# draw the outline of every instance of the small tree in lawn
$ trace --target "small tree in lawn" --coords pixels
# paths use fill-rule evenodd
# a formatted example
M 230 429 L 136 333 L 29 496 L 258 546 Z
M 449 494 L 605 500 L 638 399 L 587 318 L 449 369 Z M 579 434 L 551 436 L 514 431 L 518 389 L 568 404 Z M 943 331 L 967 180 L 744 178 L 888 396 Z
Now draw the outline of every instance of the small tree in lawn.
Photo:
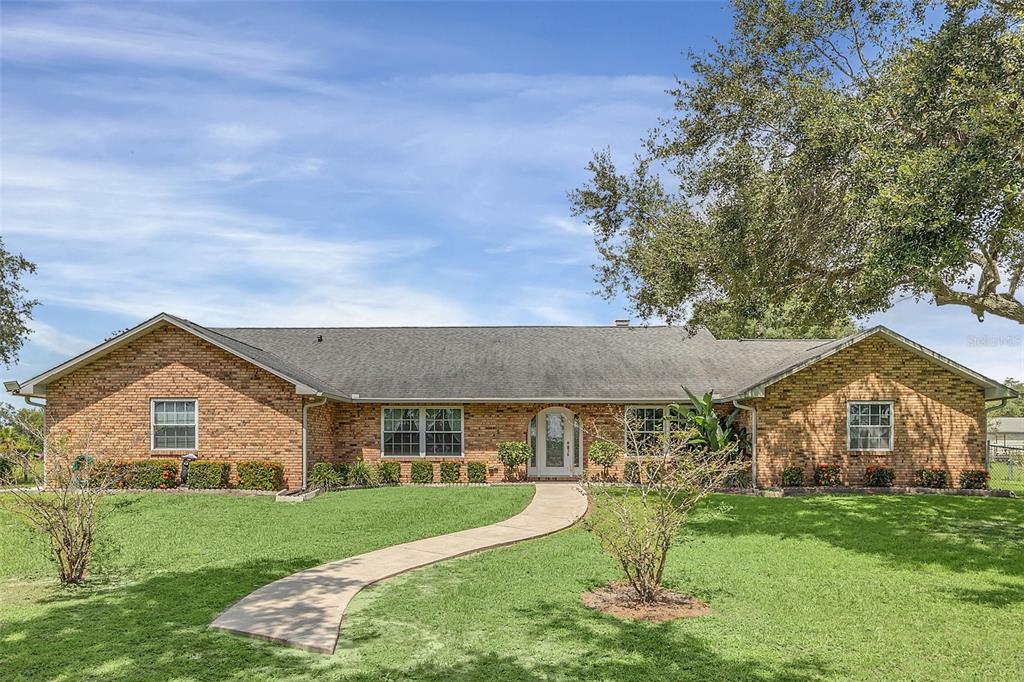
M 505 467 L 506 473 L 506 480 L 517 480 L 525 476 L 520 477 L 517 470 L 529 461 L 532 451 L 528 443 L 521 441 L 504 441 L 498 443 L 498 458 Z
M 589 461 L 602 467 L 602 476 L 604 481 L 610 481 L 609 469 L 618 461 L 621 454 L 621 446 L 606 440 L 597 440 L 592 443 L 588 450 L 588 459 Z
M 691 512 L 704 497 L 721 486 L 746 464 L 735 457 L 736 445 L 729 443 L 715 449 L 699 444 L 696 431 L 689 423 L 682 408 L 672 404 L 667 412 L 673 428 L 661 433 L 651 433 L 650 425 L 628 416 L 616 417 L 625 434 L 626 456 L 638 463 L 636 481 L 631 486 L 612 486 L 587 474 L 582 477 L 582 484 L 591 499 L 591 513 L 586 523 L 588 529 L 598 540 L 603 550 L 617 562 L 632 590 L 631 598 L 643 604 L 657 603 L 662 595 L 662 580 L 669 548 L 679 541 L 679 532 L 689 519 Z M 618 438 L 611 440 L 597 437 L 614 445 Z
M 111 466 L 112 460 L 96 460 L 85 454 L 91 452 L 87 436 L 83 441 L 76 441 L 71 432 L 56 434 L 37 434 L 44 444 L 46 455 L 43 473 L 24 465 L 25 453 L 13 447 L 5 447 L 0 453 L 0 458 L 12 466 L 0 467 L 0 473 L 21 470 L 32 472 L 29 482 L 13 487 L 0 497 L 0 506 L 25 519 L 30 527 L 47 539 L 51 555 L 57 566 L 58 578 L 63 584 L 81 584 L 85 582 L 96 539 L 102 498 L 121 482 L 127 472 L 123 467 Z M 8 472 L 8 480 L 0 481 L 0 485 L 14 485 L 13 476 Z

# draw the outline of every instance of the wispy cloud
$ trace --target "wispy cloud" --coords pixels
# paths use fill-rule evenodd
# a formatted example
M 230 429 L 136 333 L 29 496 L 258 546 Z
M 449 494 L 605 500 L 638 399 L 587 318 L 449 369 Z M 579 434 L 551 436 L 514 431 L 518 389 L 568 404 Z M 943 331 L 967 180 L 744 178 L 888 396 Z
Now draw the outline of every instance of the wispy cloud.
M 30 338 L 31 342 L 38 345 L 47 350 L 63 355 L 73 356 L 94 345 L 87 340 L 61 330 L 38 320 L 34 320 L 29 324 L 32 331 Z

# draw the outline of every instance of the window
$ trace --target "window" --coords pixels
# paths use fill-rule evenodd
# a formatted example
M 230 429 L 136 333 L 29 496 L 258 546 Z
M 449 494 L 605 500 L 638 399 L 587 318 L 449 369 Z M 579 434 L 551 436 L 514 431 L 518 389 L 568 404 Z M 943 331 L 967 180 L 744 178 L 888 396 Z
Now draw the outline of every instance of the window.
M 632 431 L 632 439 L 627 435 L 627 450 L 635 445 L 639 450 L 649 447 L 665 435 L 665 421 L 664 416 L 665 408 L 659 406 L 653 407 L 636 407 L 626 407 L 626 419 L 628 426 Z
M 194 399 L 159 399 L 151 401 L 151 449 L 156 450 L 178 450 L 195 449 L 197 445 L 197 405 Z
M 382 409 L 382 454 L 386 456 L 461 456 L 463 452 L 463 409 L 456 407 L 390 407 Z
M 872 401 L 870 402 L 851 402 L 847 404 L 848 410 L 848 450 L 863 451 L 884 451 L 892 449 L 892 424 L 893 402 Z

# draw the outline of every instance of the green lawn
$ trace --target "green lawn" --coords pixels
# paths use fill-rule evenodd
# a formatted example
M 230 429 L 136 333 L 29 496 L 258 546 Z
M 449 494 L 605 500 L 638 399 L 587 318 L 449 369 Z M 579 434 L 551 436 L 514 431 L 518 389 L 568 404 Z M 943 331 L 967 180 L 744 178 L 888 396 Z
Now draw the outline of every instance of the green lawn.
M 765 498 L 718 496 L 712 502 L 732 507 L 724 514 L 701 513 L 693 526 L 693 540 L 674 549 L 667 572 L 670 587 L 699 595 L 713 604 L 711 617 L 656 625 L 621 621 L 583 608 L 579 593 L 617 575 L 587 534 L 578 530 L 439 564 L 380 584 L 358 596 L 346 617 L 337 655 L 322 657 L 208 630 L 205 626 L 220 609 L 261 583 L 305 566 L 407 539 L 492 521 L 525 505 L 530 488 L 406 488 L 336 493 L 301 505 L 276 504 L 264 499 L 144 495 L 117 498 L 101 579 L 91 588 L 63 591 L 44 578 L 45 565 L 6 516 L 0 524 L 0 678 L 13 679 L 339 680 L 427 679 L 534 680 L 550 679 L 615 680 L 1024 679 L 1024 501 L 1011 499 L 916 496 Z

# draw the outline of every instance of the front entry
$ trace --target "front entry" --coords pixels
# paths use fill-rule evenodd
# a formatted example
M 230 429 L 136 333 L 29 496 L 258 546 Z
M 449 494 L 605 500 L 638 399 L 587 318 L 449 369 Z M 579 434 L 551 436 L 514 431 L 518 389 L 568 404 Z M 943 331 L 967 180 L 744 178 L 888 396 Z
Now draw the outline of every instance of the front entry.
M 531 426 L 531 444 L 534 450 L 534 455 L 531 459 L 528 475 L 544 477 L 568 477 L 573 475 L 573 464 L 577 461 L 576 452 L 576 434 L 579 428 L 574 416 L 569 410 L 561 408 L 551 408 L 538 414 Z

